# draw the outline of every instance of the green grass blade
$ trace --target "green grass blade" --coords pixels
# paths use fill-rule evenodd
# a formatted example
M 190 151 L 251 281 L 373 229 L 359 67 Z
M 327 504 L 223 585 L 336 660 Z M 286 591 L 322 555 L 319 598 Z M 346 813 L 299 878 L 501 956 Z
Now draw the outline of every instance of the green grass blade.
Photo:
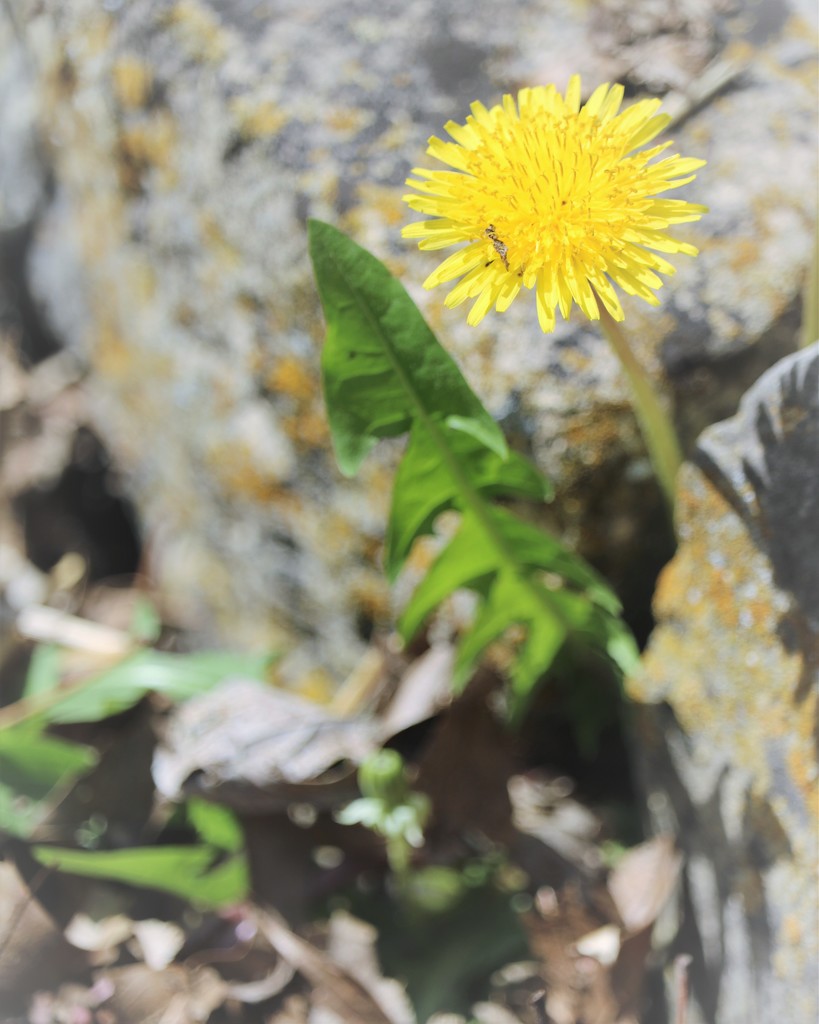
M 62 724 L 98 721 L 131 707 L 149 692 L 159 692 L 173 700 L 183 700 L 209 689 L 231 675 L 263 679 L 272 659 L 270 655 L 246 655 L 229 652 L 201 652 L 178 654 L 145 649 L 130 655 L 106 669 L 63 689 L 54 688 L 29 694 L 27 684 L 21 704 L 31 704 L 23 717 L 27 720 L 44 724 Z
M 52 808 L 55 793 L 64 793 L 76 779 L 92 769 L 98 761 L 98 755 L 92 748 L 42 734 L 27 724 L 0 730 L 0 833 L 10 834 L 20 838 L 27 838 Z
M 208 846 L 168 846 L 144 847 L 107 851 L 89 851 L 40 845 L 32 849 L 39 863 L 66 873 L 116 882 L 170 893 L 201 906 L 222 906 L 244 899 L 248 890 L 248 876 L 244 857 L 233 856 L 219 862 L 219 852 Z

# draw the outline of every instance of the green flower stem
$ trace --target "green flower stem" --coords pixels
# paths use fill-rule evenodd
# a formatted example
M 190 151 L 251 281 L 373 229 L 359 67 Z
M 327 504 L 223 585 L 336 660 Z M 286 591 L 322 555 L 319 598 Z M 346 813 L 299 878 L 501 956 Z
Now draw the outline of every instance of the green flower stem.
M 663 406 L 648 375 L 635 356 L 620 326 L 606 309 L 599 299 L 602 329 L 618 358 L 631 386 L 634 409 L 653 468 L 670 510 L 674 508 L 675 486 L 676 475 L 682 462 L 682 455 L 676 431 L 670 418 Z
M 391 872 L 399 880 L 406 879 L 410 873 L 412 849 L 407 841 L 401 836 L 387 836 L 386 841 L 386 847 L 387 861 Z

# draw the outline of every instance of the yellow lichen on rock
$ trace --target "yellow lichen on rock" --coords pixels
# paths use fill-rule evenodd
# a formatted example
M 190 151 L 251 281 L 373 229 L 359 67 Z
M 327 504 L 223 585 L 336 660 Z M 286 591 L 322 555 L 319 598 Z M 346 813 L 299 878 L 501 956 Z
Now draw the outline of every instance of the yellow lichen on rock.
M 288 115 L 274 102 L 270 100 L 257 99 L 250 96 L 240 96 L 230 102 L 230 111 L 237 122 L 239 131 L 243 138 L 247 139 L 268 138 L 276 135 L 289 120 Z
M 153 82 L 153 75 L 150 67 L 133 54 L 123 54 L 113 63 L 112 74 L 115 96 L 123 108 L 132 110 L 144 107 L 149 99 Z
M 271 391 L 288 395 L 300 401 L 312 399 L 317 395 L 315 368 L 305 360 L 292 355 L 286 355 L 277 360 L 266 376 L 265 384 Z
M 686 466 L 679 489 L 678 508 L 682 542 L 677 555 L 661 575 L 655 598 L 655 612 L 659 623 L 645 656 L 641 672 L 628 683 L 631 697 L 643 701 L 671 700 L 681 728 L 690 733 L 710 737 L 715 749 L 730 750 L 733 763 L 748 772 L 763 793 L 771 784 L 770 765 L 760 753 L 773 738 L 789 737 L 796 724 L 792 700 L 803 668 L 802 656 L 787 650 L 776 641 L 776 630 L 788 608 L 773 583 L 771 565 L 727 500 L 695 469 Z
M 167 16 L 167 22 L 176 28 L 183 43 L 191 56 L 213 64 L 222 60 L 228 52 L 228 44 L 225 31 L 221 23 L 212 11 L 195 0 L 178 0 Z
M 178 137 L 176 125 L 169 111 L 162 110 L 153 114 L 145 116 L 123 126 L 118 142 L 118 163 L 121 183 L 126 192 L 140 191 L 144 184 L 144 176 L 151 170 L 157 171 L 157 180 L 166 188 L 175 182 L 174 162 Z

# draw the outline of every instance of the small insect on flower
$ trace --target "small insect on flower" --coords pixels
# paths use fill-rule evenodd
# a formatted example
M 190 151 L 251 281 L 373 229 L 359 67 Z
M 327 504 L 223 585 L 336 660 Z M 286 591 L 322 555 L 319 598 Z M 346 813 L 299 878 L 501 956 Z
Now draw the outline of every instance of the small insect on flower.
M 496 252 L 502 261 L 506 270 L 509 271 L 508 254 L 508 248 L 497 236 L 494 225 L 490 224 L 485 231 L 486 236 L 490 239 Z M 487 266 L 491 265 L 491 260 L 485 265 Z
M 572 77 L 564 97 L 554 86 L 526 88 L 489 109 L 476 101 L 464 125 L 449 121 L 444 127 L 454 142 L 431 138 L 427 152 L 451 170 L 415 169 L 407 184 L 417 191 L 404 197 L 411 208 L 432 218 L 405 226 L 403 237 L 418 239 L 420 249 L 441 249 L 466 243 L 443 261 L 424 283 L 429 288 L 460 278 L 445 300 L 450 308 L 475 298 L 466 320 L 476 326 L 491 308 L 506 310 L 522 288 L 535 289 L 539 323 L 544 332 L 554 329 L 556 307 L 566 318 L 575 302 L 590 319 L 598 319 L 600 301 L 617 321 L 625 317 L 613 285 L 656 306 L 663 281 L 657 274 L 673 275 L 674 267 L 658 253 L 696 255 L 695 246 L 672 238 L 667 228 L 699 219 L 708 208 L 682 200 L 657 198 L 662 193 L 690 182 L 705 161 L 674 155 L 655 160 L 672 142 L 641 149 L 667 126 L 670 116 L 656 113 L 660 100 L 641 100 L 622 111 L 623 86 L 600 85 L 582 107 L 580 76 Z

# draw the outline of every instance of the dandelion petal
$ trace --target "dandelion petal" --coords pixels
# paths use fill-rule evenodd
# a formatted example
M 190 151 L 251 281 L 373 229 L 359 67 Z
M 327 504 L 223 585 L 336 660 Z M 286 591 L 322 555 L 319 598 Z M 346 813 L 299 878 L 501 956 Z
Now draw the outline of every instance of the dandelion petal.
M 698 250 L 690 242 L 676 239 L 667 229 L 699 220 L 707 207 L 661 195 L 690 182 L 704 162 L 695 157 L 662 156 L 672 143 L 664 142 L 645 149 L 669 123 L 657 99 L 641 100 L 622 110 L 623 85 L 599 85 L 583 106 L 580 77 L 574 75 L 562 96 L 553 85 L 524 88 L 490 108 L 476 101 L 463 125 L 450 120 L 443 128 L 453 141 L 430 138 L 427 153 L 446 169 L 415 168 L 407 184 L 414 191 L 404 198 L 410 207 L 428 218 L 406 226 L 401 233 L 424 249 L 437 250 L 459 245 L 424 282 L 428 288 L 460 278 L 444 300 L 449 308 L 474 298 L 466 320 L 474 326 L 493 308 L 504 313 L 522 290 L 535 290 L 538 322 L 545 333 L 554 329 L 556 308 L 567 318 L 575 303 L 590 320 L 600 316 L 600 303 L 618 321 L 625 315 L 614 287 L 656 306 L 656 291 L 676 268 L 660 254 L 694 256 Z

